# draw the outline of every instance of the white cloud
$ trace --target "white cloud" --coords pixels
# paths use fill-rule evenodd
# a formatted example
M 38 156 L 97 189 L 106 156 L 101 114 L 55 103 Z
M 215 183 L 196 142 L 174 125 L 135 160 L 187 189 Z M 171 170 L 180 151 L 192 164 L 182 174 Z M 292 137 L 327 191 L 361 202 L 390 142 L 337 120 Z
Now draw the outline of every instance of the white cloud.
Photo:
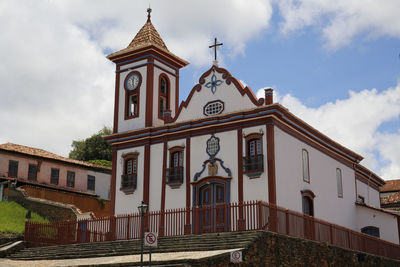
M 374 38 L 384 36 L 388 36 L 400 38 L 400 17 L 398 13 L 400 9 L 400 1 L 396 0 L 383 0 L 379 1 L 369 0 L 338 0 L 334 1 L 312 0 L 285 0 L 277 2 L 281 14 L 284 20 L 281 26 L 282 33 L 289 34 L 309 26 L 317 26 L 321 31 L 328 47 L 335 49 L 350 43 L 352 39 L 356 36 L 365 34 L 367 38 Z
M 395 87 L 379 92 L 375 89 L 365 90 L 356 93 L 350 90 L 348 98 L 327 103 L 317 108 L 311 108 L 306 106 L 298 99 L 289 94 L 281 96 L 275 93 L 275 102 L 279 102 L 290 110 L 294 114 L 334 140 L 360 154 L 365 157 L 361 163 L 374 170 L 386 179 L 394 179 L 400 177 L 400 169 L 398 165 L 400 158 L 398 151 L 400 151 L 400 124 L 398 133 L 385 133 L 380 131 L 380 126 L 385 123 L 398 120 L 400 115 L 400 83 Z M 256 93 L 259 97 L 263 92 L 262 88 Z

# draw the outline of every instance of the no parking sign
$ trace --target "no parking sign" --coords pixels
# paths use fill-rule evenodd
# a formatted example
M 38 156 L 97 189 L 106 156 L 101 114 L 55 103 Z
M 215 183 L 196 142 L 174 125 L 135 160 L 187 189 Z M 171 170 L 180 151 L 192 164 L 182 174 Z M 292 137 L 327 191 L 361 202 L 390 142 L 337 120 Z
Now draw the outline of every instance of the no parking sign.
M 144 240 L 144 244 L 147 246 L 153 247 L 157 247 L 157 243 L 158 235 L 157 233 L 149 232 L 145 232 Z
M 242 251 L 232 251 L 230 254 L 230 259 L 231 263 L 239 263 L 243 262 L 242 257 Z

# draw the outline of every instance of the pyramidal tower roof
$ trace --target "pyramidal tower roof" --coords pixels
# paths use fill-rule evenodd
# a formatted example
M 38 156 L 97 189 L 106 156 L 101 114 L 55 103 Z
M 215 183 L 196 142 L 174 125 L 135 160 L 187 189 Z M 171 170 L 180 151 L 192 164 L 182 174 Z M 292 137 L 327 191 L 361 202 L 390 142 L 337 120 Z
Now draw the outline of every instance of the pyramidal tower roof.
M 144 25 L 139 31 L 127 47 L 119 51 L 113 53 L 107 56 L 107 58 L 113 61 L 117 60 L 131 54 L 148 49 L 155 48 L 162 52 L 167 56 L 171 58 L 175 63 L 181 67 L 188 65 L 189 63 L 170 52 L 159 34 L 153 25 L 151 21 L 150 16 L 151 9 L 147 9 L 148 15 L 147 21 Z
M 151 22 L 150 18 L 149 17 L 147 21 L 145 24 L 139 31 L 131 42 L 128 46 L 127 48 L 139 48 L 151 45 L 154 45 L 169 52 L 169 51 L 167 47 L 157 31 Z

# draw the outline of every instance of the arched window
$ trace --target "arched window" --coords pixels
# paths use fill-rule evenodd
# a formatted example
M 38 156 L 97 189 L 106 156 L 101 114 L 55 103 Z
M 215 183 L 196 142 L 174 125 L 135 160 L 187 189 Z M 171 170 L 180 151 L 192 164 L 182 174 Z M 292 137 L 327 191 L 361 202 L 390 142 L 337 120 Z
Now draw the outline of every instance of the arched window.
M 164 74 L 161 74 L 159 80 L 159 109 L 158 107 L 159 113 L 159 118 L 162 119 L 165 117 L 167 111 L 170 111 L 170 85 L 168 77 Z
M 166 183 L 171 187 L 175 188 L 180 186 L 183 182 L 183 175 L 184 171 L 183 162 L 184 147 L 182 146 L 175 146 L 169 149 L 170 155 L 169 168 L 167 168 L 166 173 Z
M 337 188 L 337 193 L 339 198 L 343 198 L 343 194 L 342 177 L 342 173 L 340 168 L 337 168 L 336 171 Z
M 136 189 L 137 185 L 138 160 L 138 154 L 136 153 L 128 153 L 130 154 L 123 155 L 124 160 L 123 173 L 121 176 L 121 190 L 125 192 L 126 193 L 133 193 L 134 189 Z
M 302 151 L 302 158 L 303 176 L 303 181 L 310 183 L 310 179 L 309 162 L 309 158 L 308 151 L 304 149 Z
M 314 216 L 314 202 L 315 194 L 310 190 L 303 190 L 301 191 L 302 199 L 302 207 L 303 213 L 310 216 Z
M 262 140 L 263 134 L 261 133 L 252 133 L 245 136 L 246 148 L 246 157 L 244 157 L 243 162 L 244 173 L 248 174 L 249 173 L 254 172 L 258 173 L 258 177 L 263 171 L 263 164 L 264 160 L 263 155 L 263 144 Z
M 380 232 L 378 227 L 372 226 L 367 226 L 363 228 L 362 227 L 361 232 L 368 235 L 374 236 L 379 238 L 380 236 Z

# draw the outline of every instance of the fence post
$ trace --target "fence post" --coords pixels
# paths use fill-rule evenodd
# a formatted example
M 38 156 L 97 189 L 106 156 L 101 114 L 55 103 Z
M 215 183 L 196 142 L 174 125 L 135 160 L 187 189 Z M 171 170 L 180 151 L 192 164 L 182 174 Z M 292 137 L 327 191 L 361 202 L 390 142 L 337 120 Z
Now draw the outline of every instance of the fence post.
M 261 230 L 263 228 L 262 223 L 262 208 L 261 201 L 257 201 L 257 205 L 258 213 L 257 215 L 258 219 L 258 230 Z
M 288 209 L 286 209 L 285 212 L 285 220 L 286 230 L 286 234 L 289 235 L 290 233 L 289 216 Z
M 127 221 L 127 228 L 126 233 L 127 231 L 127 235 L 126 239 L 129 240 L 130 238 L 130 214 L 128 214 Z
M 269 224 L 270 225 L 269 230 L 273 232 L 278 232 L 277 225 L 277 206 L 273 204 L 270 204 L 269 207 L 270 209 Z
M 349 230 L 347 230 L 348 236 L 348 241 L 349 249 L 352 249 L 351 237 L 350 233 L 351 234 Z
M 333 237 L 333 231 L 332 224 L 329 225 L 330 231 L 330 238 L 331 244 L 334 244 Z
M 110 218 L 109 239 L 108 241 L 115 241 L 116 239 L 116 217 L 117 216 L 114 215 L 110 216 Z

